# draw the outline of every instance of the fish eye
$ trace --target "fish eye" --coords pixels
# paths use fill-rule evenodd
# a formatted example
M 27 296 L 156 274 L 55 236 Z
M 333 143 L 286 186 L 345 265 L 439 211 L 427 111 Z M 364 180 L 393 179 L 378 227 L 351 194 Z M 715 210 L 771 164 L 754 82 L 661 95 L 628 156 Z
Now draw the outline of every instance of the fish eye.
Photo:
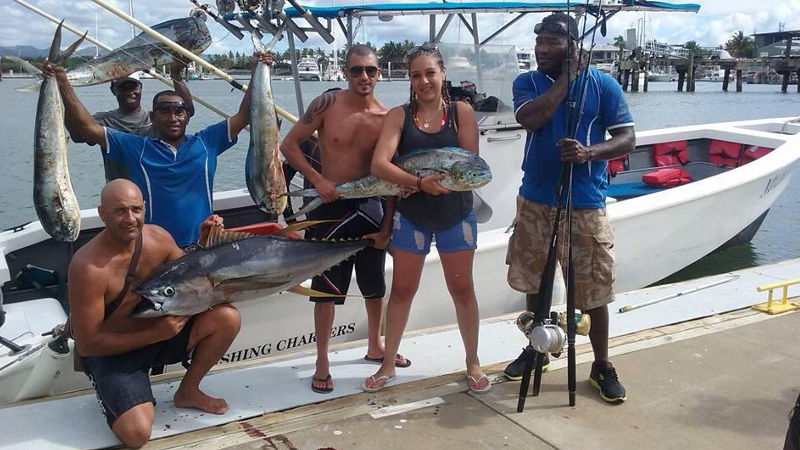
M 166 286 L 162 291 L 162 293 L 164 296 L 171 297 L 175 295 L 175 289 L 171 286 Z

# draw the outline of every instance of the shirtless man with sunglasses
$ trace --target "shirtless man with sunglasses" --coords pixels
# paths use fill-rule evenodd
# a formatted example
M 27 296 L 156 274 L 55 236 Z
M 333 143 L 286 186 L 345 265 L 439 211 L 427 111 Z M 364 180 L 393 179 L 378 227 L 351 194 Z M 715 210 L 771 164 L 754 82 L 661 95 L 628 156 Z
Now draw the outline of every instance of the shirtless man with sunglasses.
M 368 348 L 365 360 L 382 363 L 384 350 L 380 334 L 380 326 L 383 313 L 385 288 L 384 275 L 385 248 L 391 235 L 392 216 L 394 211 L 394 199 L 388 199 L 385 206 L 380 198 L 358 199 L 339 199 L 335 189 L 336 185 L 368 175 L 374 149 L 382 123 L 388 109 L 373 93 L 380 71 L 376 55 L 370 47 L 356 44 L 347 52 L 344 76 L 348 83 L 347 89 L 325 92 L 310 103 L 305 113 L 283 140 L 281 150 L 291 165 L 301 173 L 315 187 L 326 204 L 310 213 L 308 219 L 336 219 L 335 223 L 321 224 L 307 231 L 306 237 L 333 239 L 364 236 L 374 239 L 375 244 L 313 280 L 312 288 L 321 291 L 347 293 L 355 265 L 359 288 L 365 299 L 368 321 Z M 343 303 L 342 297 L 318 297 L 310 299 L 315 302 L 314 316 L 317 350 L 316 369 L 311 381 L 311 389 L 319 393 L 327 393 L 333 390 L 328 353 L 335 304 Z M 310 138 L 317 130 L 321 151 L 321 171 L 315 170 L 301 150 L 300 144 Z M 411 362 L 399 355 L 395 360 L 397 367 L 407 367 Z

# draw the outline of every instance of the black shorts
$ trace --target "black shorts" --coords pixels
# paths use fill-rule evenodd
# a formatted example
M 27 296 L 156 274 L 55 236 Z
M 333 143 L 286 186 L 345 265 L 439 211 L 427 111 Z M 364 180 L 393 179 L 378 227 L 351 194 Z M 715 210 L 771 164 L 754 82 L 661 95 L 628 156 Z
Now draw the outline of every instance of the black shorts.
M 309 213 L 308 219 L 313 220 L 327 219 L 338 220 L 334 223 L 326 223 L 313 227 L 306 232 L 306 238 L 329 239 L 357 238 L 379 231 L 383 217 L 383 201 L 379 198 L 367 198 L 365 199 L 344 199 L 325 204 Z M 324 273 L 324 277 L 316 276 L 312 281 L 312 289 L 324 292 L 338 292 L 345 295 L 348 291 L 354 266 L 359 288 L 365 299 L 383 298 L 386 290 L 384 275 L 384 268 L 386 251 L 371 247 L 367 247 Z M 317 302 L 333 301 L 337 304 L 344 304 L 344 297 L 311 297 L 310 301 Z
M 187 348 L 194 319 L 192 316 L 176 337 L 117 355 L 94 357 L 84 357 L 83 362 L 86 373 L 92 383 L 109 427 L 125 412 L 137 405 L 148 402 L 156 403 L 152 393 L 149 376 L 150 368 L 183 362 L 189 355 Z

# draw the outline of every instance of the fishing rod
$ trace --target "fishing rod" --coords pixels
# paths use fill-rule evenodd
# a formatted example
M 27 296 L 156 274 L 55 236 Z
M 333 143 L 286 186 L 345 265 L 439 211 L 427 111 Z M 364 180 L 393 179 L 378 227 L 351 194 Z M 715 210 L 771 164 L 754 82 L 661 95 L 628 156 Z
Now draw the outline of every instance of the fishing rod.
M 13 0 L 13 1 L 56 24 L 62 21 L 46 12 L 30 4 L 23 0 Z M 192 93 L 192 99 L 202 105 L 219 115 L 228 119 L 229 115 L 204 99 Z M 152 69 L 147 71 L 155 78 L 174 89 L 173 81 L 159 73 L 157 70 Z M 92 37 L 87 35 L 86 40 L 108 51 L 112 51 L 114 49 Z M 66 29 L 80 36 L 85 34 L 78 29 L 65 22 L 61 25 Z
M 137 27 L 155 39 L 165 44 L 179 54 L 193 61 L 197 64 L 205 68 L 229 83 L 231 86 L 244 92 L 247 90 L 247 85 L 242 84 L 225 72 L 196 55 L 182 47 L 138 20 L 103 0 L 91 0 L 95 3 L 126 21 Z M 289 112 L 275 104 L 275 109 L 278 114 L 293 123 L 297 122 L 298 118 Z
M 575 368 L 576 362 L 575 336 L 576 332 L 575 309 L 575 287 L 572 246 L 572 196 L 573 162 L 562 163 L 562 169 L 556 189 L 557 204 L 547 259 L 540 282 L 536 306 L 531 318 L 530 312 L 523 313 L 517 322 L 529 338 L 530 344 L 523 353 L 525 361 L 517 408 L 518 412 L 523 412 L 531 375 L 531 371 L 535 368 L 532 393 L 533 396 L 538 396 L 541 384 L 543 358 L 547 353 L 560 354 L 565 344 L 565 336 L 555 323 L 558 319 L 550 312 L 560 236 L 560 222 L 565 209 L 567 226 L 566 235 L 567 260 L 565 270 L 567 274 L 566 341 L 568 349 L 568 378 L 569 406 L 575 406 L 576 378 Z M 587 0 L 584 10 L 584 22 L 577 62 L 580 74 L 574 86 L 569 78 L 572 71 L 573 37 L 569 21 L 565 24 L 567 33 L 566 66 L 568 80 L 567 99 L 567 120 L 565 134 L 567 138 L 575 138 L 584 106 L 588 77 L 588 69 L 591 58 L 590 54 L 586 67 L 580 68 L 583 51 L 583 45 L 589 9 L 589 0 Z M 567 16 L 570 17 L 570 2 L 567 0 Z M 597 11 L 594 31 L 601 14 Z M 530 323 L 523 326 L 518 323 L 526 320 Z M 591 47 L 594 46 L 595 32 L 593 32 Z M 578 102 L 574 91 L 578 87 Z M 576 102 L 578 106 L 578 117 L 576 117 Z

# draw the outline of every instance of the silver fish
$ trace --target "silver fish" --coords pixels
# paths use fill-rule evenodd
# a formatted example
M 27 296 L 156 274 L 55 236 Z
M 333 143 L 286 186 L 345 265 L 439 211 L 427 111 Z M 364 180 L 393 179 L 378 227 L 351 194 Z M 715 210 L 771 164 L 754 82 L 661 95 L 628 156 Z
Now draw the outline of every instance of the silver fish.
M 287 290 L 316 275 L 321 273 L 371 244 L 372 240 L 324 241 L 296 239 L 273 235 L 261 235 L 237 239 L 208 248 L 201 248 L 167 264 L 136 289 L 143 301 L 134 309 L 133 317 L 156 317 L 166 315 L 195 315 L 216 305 L 230 302 L 232 294 L 245 291 L 260 290 L 264 296 Z
M 51 77 L 43 80 L 40 89 L 37 108 L 35 126 L 34 161 L 34 188 L 33 197 L 35 210 L 44 230 L 57 241 L 74 242 L 79 235 L 81 219 L 79 206 L 69 177 L 67 151 L 67 135 L 64 125 L 64 108 L 56 80 Z M 50 62 L 59 63 L 67 59 L 82 42 L 86 35 L 82 37 L 63 52 L 59 53 L 62 27 L 60 23 L 52 42 L 48 58 Z
M 126 77 L 135 72 L 171 63 L 173 50 L 163 43 L 143 32 L 124 44 L 104 56 L 83 63 L 67 71 L 67 76 L 72 86 L 90 86 Z M 194 17 L 187 17 L 167 21 L 154 25 L 153 29 L 194 54 L 201 54 L 211 43 L 211 36 L 207 27 L 202 18 Z M 20 89 L 27 91 L 35 90 L 39 83 Z
M 439 172 L 445 176 L 440 182 L 442 186 L 453 191 L 466 191 L 473 190 L 488 184 L 491 180 L 491 172 L 487 163 L 478 155 L 467 150 L 456 147 L 444 147 L 446 148 L 416 150 L 395 158 L 394 163 L 404 170 L 418 176 L 425 176 Z M 401 191 L 402 187 L 371 175 L 337 185 L 336 190 L 341 198 L 361 198 L 377 196 L 391 196 L 398 195 Z M 286 193 L 290 196 L 317 197 L 295 213 L 290 219 L 308 212 L 320 206 L 324 202 L 318 196 L 316 189 L 305 189 Z
M 250 140 L 246 160 L 246 184 L 251 197 L 256 205 L 265 212 L 276 216 L 281 214 L 287 206 L 287 199 L 285 195 L 287 189 L 279 149 L 279 129 L 271 84 L 270 67 L 259 61 L 248 89 L 250 93 L 249 121 L 250 125 Z M 252 38 L 253 43 L 257 50 L 265 52 L 266 48 L 254 34 Z

